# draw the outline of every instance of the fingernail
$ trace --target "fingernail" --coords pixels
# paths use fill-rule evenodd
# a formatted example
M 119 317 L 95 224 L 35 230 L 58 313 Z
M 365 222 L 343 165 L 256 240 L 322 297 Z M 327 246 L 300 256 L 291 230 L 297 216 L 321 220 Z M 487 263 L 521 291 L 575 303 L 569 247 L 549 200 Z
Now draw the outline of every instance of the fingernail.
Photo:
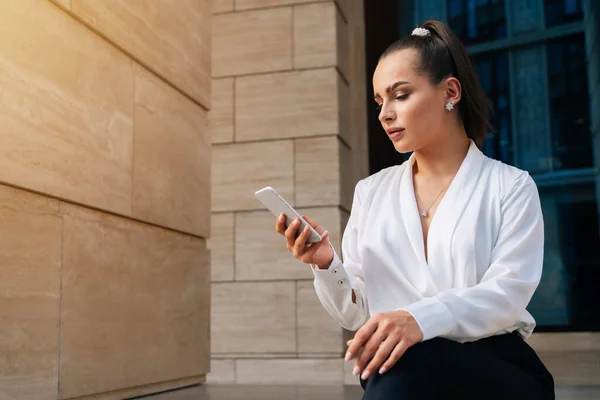
M 284 221 L 285 218 L 283 214 L 282 213 L 279 217 L 279 219 L 280 221 Z
M 363 380 L 367 380 L 370 375 L 370 371 L 368 370 L 367 370 L 361 375 L 363 376 L 361 376 Z
M 304 231 L 307 232 L 309 231 L 309 226 L 307 226 L 309 225 L 305 226 Z
M 379 374 L 383 374 L 388 370 L 384 367 L 383 367 L 379 370 Z
M 354 376 L 358 376 L 360 372 L 360 368 L 357 366 L 355 366 L 352 373 Z
M 345 356 L 345 361 L 350 361 L 351 359 L 351 352 L 347 352 Z

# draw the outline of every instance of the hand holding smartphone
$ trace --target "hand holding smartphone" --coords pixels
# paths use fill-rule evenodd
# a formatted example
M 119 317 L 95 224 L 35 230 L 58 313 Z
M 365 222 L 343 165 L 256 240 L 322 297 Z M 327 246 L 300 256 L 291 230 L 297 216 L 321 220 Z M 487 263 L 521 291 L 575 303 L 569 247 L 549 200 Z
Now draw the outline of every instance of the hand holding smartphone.
M 308 217 L 304 218 L 280 195 L 271 187 L 266 187 L 256 192 L 255 195 L 273 214 L 277 219 L 275 226 L 275 230 L 285 238 L 287 242 L 287 247 L 293 254 L 295 258 L 305 263 L 315 265 L 322 269 L 328 268 L 334 257 L 334 252 L 329 242 L 328 238 L 329 234 Z M 282 214 L 286 216 L 285 220 L 279 219 Z M 294 221 L 298 221 L 299 224 L 290 226 Z
M 297 229 L 299 234 L 306 226 L 310 226 L 310 233 L 306 243 L 312 244 L 320 242 L 322 239 L 321 235 L 313 228 L 308 223 L 274 188 L 268 186 L 256 192 L 255 195 L 265 206 L 268 209 L 278 218 L 281 214 L 286 214 L 286 227 L 288 227 L 296 217 L 300 220 L 300 227 Z

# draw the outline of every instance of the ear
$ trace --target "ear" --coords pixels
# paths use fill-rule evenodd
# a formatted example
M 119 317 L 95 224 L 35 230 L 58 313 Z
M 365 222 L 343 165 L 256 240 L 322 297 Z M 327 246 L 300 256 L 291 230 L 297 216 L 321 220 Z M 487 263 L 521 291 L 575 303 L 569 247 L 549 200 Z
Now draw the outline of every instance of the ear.
M 454 77 L 450 77 L 446 79 L 445 84 L 446 88 L 445 89 L 445 101 L 448 102 L 452 101 L 455 106 L 460 101 L 462 92 L 462 87 L 459 80 Z

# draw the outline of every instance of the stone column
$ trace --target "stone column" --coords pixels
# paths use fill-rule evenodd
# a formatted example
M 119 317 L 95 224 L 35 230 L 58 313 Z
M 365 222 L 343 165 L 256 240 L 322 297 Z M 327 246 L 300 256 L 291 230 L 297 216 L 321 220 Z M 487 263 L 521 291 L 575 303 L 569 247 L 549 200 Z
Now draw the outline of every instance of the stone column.
M 212 361 L 209 382 L 252 384 L 261 383 L 341 383 L 343 379 L 343 330 L 323 309 L 315 295 L 310 268 L 293 259 L 282 239 L 274 230 L 275 219 L 254 197 L 254 191 L 268 185 L 273 186 L 298 210 L 313 217 L 330 231 L 333 243 L 339 250 L 342 231 L 349 214 L 355 181 L 366 174 L 366 132 L 363 10 L 361 2 L 337 1 L 267 0 L 220 0 L 214 4 L 213 59 L 213 109 L 210 116 L 213 134 L 212 215 L 212 330 L 211 341 Z

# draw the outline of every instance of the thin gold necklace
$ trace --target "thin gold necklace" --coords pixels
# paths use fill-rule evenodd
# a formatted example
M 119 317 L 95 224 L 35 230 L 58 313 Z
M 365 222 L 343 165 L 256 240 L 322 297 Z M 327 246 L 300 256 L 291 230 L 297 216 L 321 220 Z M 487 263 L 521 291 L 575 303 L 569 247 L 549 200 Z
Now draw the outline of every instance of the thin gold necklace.
M 438 195 L 433 201 L 430 205 L 430 206 L 426 208 L 421 212 L 421 216 L 425 219 L 428 215 L 431 208 L 436 202 L 442 194 L 449 186 L 450 184 L 447 185 Z M 418 201 L 422 204 L 423 204 L 421 200 L 420 200 L 418 196 L 416 196 Z
M 452 178 L 450 180 L 447 186 L 443 188 L 441 192 L 437 195 L 430 205 L 421 211 L 420 215 L 424 218 L 425 218 L 429 215 L 429 211 L 431 208 L 436 202 L 442 194 L 443 193 L 448 189 L 452 182 L 456 174 L 454 174 Z M 415 190 L 415 195 L 419 203 L 424 206 L 423 202 L 419 199 L 418 195 L 416 195 L 416 191 Z

